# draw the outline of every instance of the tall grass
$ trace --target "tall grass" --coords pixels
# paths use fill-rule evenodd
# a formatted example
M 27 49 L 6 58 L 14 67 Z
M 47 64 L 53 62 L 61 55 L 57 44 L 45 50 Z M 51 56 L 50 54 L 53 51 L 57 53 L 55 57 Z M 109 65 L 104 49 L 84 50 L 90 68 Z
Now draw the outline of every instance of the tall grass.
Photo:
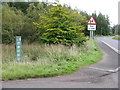
M 15 45 L 3 45 L 2 47 L 2 51 L 3 59 L 2 57 L 3 66 L 2 64 L 3 74 L 2 72 L 3 77 L 2 80 L 7 80 L 20 79 L 38 77 L 47 77 L 59 75 L 71 73 L 75 71 L 80 67 L 82 66 L 91 64 L 97 62 L 99 59 L 100 61 L 101 54 L 95 44 L 94 45 L 93 49 L 91 50 L 89 46 L 89 40 L 82 45 L 83 46 L 78 47 L 75 45 L 74 45 L 70 47 L 62 45 L 45 45 L 47 44 L 41 45 L 36 44 L 28 45 L 22 45 L 22 57 L 21 62 L 16 62 L 15 51 Z
M 21 62 L 28 63 L 33 62 L 31 63 L 36 62 L 42 63 L 45 62 L 49 62 L 54 61 L 56 57 L 59 58 L 63 58 L 61 59 L 65 60 L 67 56 L 76 56 L 83 53 L 90 50 L 89 49 L 89 48 L 87 44 L 85 43 L 84 42 L 84 46 L 78 47 L 75 45 L 74 45 L 70 47 L 62 45 L 45 45 L 47 44 L 40 45 L 36 44 L 28 45 L 22 45 L 22 55 Z M 16 58 L 15 45 L 2 45 L 2 60 L 3 64 L 5 63 L 9 63 L 17 61 L 16 60 Z M 64 56 L 66 57 L 63 57 Z

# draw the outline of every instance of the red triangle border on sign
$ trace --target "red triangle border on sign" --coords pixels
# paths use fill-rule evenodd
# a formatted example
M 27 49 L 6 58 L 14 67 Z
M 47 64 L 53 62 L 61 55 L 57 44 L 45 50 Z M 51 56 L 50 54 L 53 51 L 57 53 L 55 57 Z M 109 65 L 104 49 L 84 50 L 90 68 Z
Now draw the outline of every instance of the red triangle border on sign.
M 96 21 L 95 20 L 93 16 L 92 15 L 88 21 L 87 24 L 96 25 Z M 89 22 L 92 17 L 93 19 L 95 22 L 95 23 L 88 23 Z

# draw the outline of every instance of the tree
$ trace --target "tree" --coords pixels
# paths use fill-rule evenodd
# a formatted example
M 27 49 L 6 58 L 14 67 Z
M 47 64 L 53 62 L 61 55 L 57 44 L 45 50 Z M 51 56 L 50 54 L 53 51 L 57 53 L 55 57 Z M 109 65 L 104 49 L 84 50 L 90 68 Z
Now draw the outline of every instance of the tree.
M 95 30 L 96 35 L 110 35 L 110 26 L 108 25 L 110 25 L 109 21 L 109 17 L 104 15 L 101 14 L 103 13 L 99 13 L 98 16 L 94 14 L 94 17 L 97 23 L 97 27 L 96 32 Z
M 15 2 L 1 3 L 3 4 L 2 15 L 3 22 L 2 23 L 2 27 L 3 31 L 2 35 L 3 39 L 3 43 L 9 44 L 15 42 L 15 36 L 17 35 L 21 35 L 23 41 L 26 41 L 30 43 L 37 42 L 51 43 L 58 44 L 58 43 L 67 45 L 71 45 L 76 43 L 78 44 L 82 43 L 85 40 L 84 33 L 86 36 L 89 35 L 89 31 L 87 29 L 87 22 L 90 18 L 93 15 L 97 23 L 97 29 L 95 32 L 96 35 L 109 35 L 111 31 L 110 30 L 109 21 L 109 17 L 104 15 L 101 14 L 103 13 L 99 13 L 97 16 L 96 12 L 92 13 L 92 15 L 87 14 L 87 12 L 79 11 L 78 9 L 74 10 L 70 7 L 71 6 L 65 5 L 63 6 L 58 3 L 60 2 L 56 0 L 56 2 L 54 3 L 36 2 L 30 3 L 32 2 Z M 113 32 L 119 33 L 119 30 L 117 31 L 115 26 L 115 30 L 111 29 L 113 30 Z M 33 23 L 34 21 L 34 25 Z
M 69 10 L 68 8 L 62 7 L 62 6 L 58 4 L 58 5 L 51 8 L 50 7 L 46 13 L 45 11 L 45 15 L 40 14 L 40 19 L 39 23 L 35 22 L 34 23 L 35 26 L 39 29 L 38 31 L 39 35 L 38 40 L 41 41 L 45 42 L 46 43 L 52 43 L 57 44 L 59 43 L 67 45 L 71 45 L 75 43 L 79 44 L 83 42 L 85 40 L 84 35 L 84 34 L 80 32 L 85 29 L 85 25 L 84 27 L 83 23 L 86 22 L 86 17 L 81 15 L 77 12 L 73 10 Z
M 90 34 L 89 30 L 88 32 L 88 28 L 87 21 L 85 24 L 84 22 L 85 28 L 84 32 L 85 36 L 89 36 Z M 91 15 L 88 15 L 87 12 L 83 11 L 79 11 L 81 15 L 86 16 L 88 22 L 88 20 L 89 20 Z
M 16 8 L 10 8 L 7 3 L 5 3 L 3 4 L 2 15 L 2 28 L 3 30 L 2 35 L 3 43 L 9 44 L 10 43 L 14 43 L 15 37 L 17 35 L 21 35 L 21 31 L 23 28 L 24 17 L 23 13 L 19 10 L 16 10 Z
M 95 35 L 110 35 L 111 29 L 110 28 L 110 24 L 108 15 L 106 16 L 101 13 L 100 12 L 97 16 L 96 11 L 93 13 L 92 14 L 92 15 L 90 15 L 86 12 L 82 11 L 78 11 L 81 12 L 79 13 L 87 17 L 87 20 L 89 20 L 91 16 L 93 16 L 95 20 L 97 23 L 96 28 Z M 86 24 L 86 30 L 84 31 L 85 35 L 89 35 L 89 31 L 87 29 L 87 22 Z
M 26 13 L 27 8 L 29 7 L 29 3 L 25 2 L 25 0 L 22 1 L 24 2 L 10 2 L 6 3 L 10 6 L 8 7 L 15 7 L 18 11 L 18 9 L 22 11 L 24 13 Z
M 120 25 L 118 23 L 116 26 L 115 24 L 112 28 L 112 33 L 115 35 L 120 35 Z
M 33 22 L 38 22 L 40 20 L 39 15 L 40 14 L 44 14 L 45 10 L 46 12 L 46 7 L 47 7 L 45 3 L 36 3 L 38 4 L 34 3 L 30 3 L 29 6 L 26 11 L 27 11 L 26 15 L 26 19 L 25 23 L 24 28 L 26 31 L 23 30 L 22 33 L 23 31 L 22 35 L 23 34 L 25 41 L 27 38 L 27 41 L 31 43 L 35 41 L 34 40 L 38 37 L 36 36 L 37 30 L 33 24 Z

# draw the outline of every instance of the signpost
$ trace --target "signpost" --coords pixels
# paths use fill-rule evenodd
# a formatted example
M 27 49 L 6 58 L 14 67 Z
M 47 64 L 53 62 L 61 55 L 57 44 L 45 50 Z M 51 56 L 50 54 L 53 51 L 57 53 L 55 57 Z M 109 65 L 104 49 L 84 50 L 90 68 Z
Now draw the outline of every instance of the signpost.
M 18 63 L 21 59 L 21 36 L 16 36 L 16 60 Z
M 91 45 L 93 41 L 92 41 L 94 33 L 93 35 L 93 31 L 97 30 L 96 29 L 96 22 L 93 17 L 92 15 L 88 21 L 88 29 L 90 32 L 90 37 Z

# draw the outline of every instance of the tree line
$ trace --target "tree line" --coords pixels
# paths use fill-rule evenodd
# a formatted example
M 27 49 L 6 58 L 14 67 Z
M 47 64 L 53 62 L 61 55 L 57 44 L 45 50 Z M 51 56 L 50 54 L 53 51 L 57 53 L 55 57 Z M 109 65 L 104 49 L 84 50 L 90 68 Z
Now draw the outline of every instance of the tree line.
M 24 43 L 47 43 L 52 44 L 50 43 L 57 44 L 62 44 L 67 45 L 78 44 L 78 45 L 83 42 L 87 39 L 85 36 L 89 36 L 89 32 L 87 29 L 87 21 L 89 20 L 90 16 L 94 16 L 95 19 L 97 23 L 97 30 L 95 31 L 95 35 L 110 35 L 112 34 L 114 30 L 112 30 L 110 26 L 109 17 L 104 15 L 101 14 L 103 13 L 99 13 L 98 16 L 96 13 L 92 13 L 92 15 L 87 14 L 87 12 L 81 11 L 74 9 L 67 5 L 62 5 L 58 3 L 54 3 L 50 4 L 42 2 L 9 2 L 5 3 L 2 3 L 2 42 L 5 44 L 11 44 L 15 43 L 15 36 L 19 35 L 22 36 L 22 39 Z
M 111 30 L 114 36 L 115 35 L 120 35 L 120 24 L 116 24 L 118 25 L 114 25 Z

